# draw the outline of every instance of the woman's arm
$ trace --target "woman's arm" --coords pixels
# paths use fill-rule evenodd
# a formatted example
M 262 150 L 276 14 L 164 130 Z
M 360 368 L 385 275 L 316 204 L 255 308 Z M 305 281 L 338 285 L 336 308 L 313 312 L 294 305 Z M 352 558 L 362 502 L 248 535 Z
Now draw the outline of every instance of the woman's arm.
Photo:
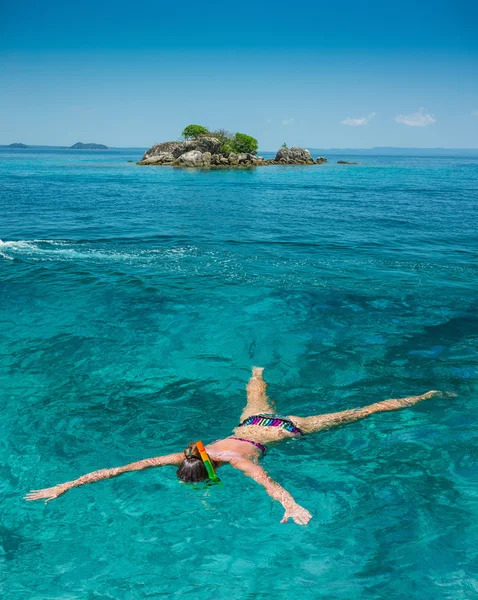
M 263 468 L 257 464 L 247 459 L 230 460 L 230 464 L 235 468 L 242 471 L 245 475 L 251 478 L 264 487 L 269 496 L 281 503 L 285 510 L 285 513 L 281 523 L 287 522 L 290 517 L 298 524 L 304 525 L 308 523 L 312 517 L 309 511 L 299 505 L 294 499 L 291 494 L 271 478 Z
M 141 460 L 121 467 L 101 470 L 86 474 L 75 480 L 57 485 L 53 487 L 40 490 L 33 490 L 25 496 L 26 500 L 30 501 L 34 500 L 45 499 L 45 503 L 63 494 L 72 488 L 117 476 L 126 472 L 139 470 L 166 465 L 179 465 L 184 457 L 183 453 L 176 453 L 169 455 Z

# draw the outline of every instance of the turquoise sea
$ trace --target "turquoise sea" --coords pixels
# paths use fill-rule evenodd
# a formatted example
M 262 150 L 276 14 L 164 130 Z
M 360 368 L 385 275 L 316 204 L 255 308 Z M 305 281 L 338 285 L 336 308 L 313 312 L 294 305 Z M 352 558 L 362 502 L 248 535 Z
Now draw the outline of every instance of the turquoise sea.
M 271 600 L 293 598 L 463 600 L 478 597 L 478 276 L 478 157 L 360 156 L 358 166 L 330 164 L 313 167 L 275 167 L 237 171 L 202 171 L 136 167 L 141 151 L 2 150 L 0 157 L 0 594 L 7 600 L 134 600 L 172 598 Z M 222 473 L 223 485 L 211 487 L 180 485 L 172 468 L 145 471 L 75 489 L 48 504 L 23 502 L 25 492 L 76 478 L 86 472 L 176 451 L 195 439 L 209 441 L 228 434 L 238 421 L 252 364 L 262 366 L 281 413 L 305 415 L 334 411 L 434 389 L 455 390 L 457 398 L 432 400 L 408 410 L 386 414 L 272 449 L 263 466 L 314 515 L 308 527 L 279 523 L 283 510 L 255 483 L 230 469 Z

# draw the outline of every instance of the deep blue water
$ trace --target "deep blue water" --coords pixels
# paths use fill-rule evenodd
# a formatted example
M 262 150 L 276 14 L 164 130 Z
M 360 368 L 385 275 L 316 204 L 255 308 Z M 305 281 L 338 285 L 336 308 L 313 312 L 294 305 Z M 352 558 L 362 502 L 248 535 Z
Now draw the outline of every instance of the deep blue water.
M 5 599 L 125 600 L 191 596 L 201 599 L 351 599 L 418 598 L 425 600 L 477 598 L 478 590 L 477 544 L 478 540 L 478 316 L 477 239 L 478 157 L 359 157 L 359 166 L 326 165 L 313 167 L 276 167 L 239 171 L 201 171 L 138 167 L 139 151 L 4 150 L 0 150 L 0 504 L 0 591 Z M 263 466 L 314 515 L 308 527 L 279 523 L 283 512 L 258 485 L 231 469 L 222 474 L 223 487 L 181 486 L 171 468 L 134 473 L 74 490 L 49 504 L 23 502 L 24 492 L 75 478 L 87 472 L 179 450 L 194 439 L 208 441 L 228 434 L 238 421 L 251 365 L 262 365 L 281 413 L 303 415 L 334 411 L 434 389 L 455 390 L 457 398 L 433 400 L 400 412 L 387 413 L 271 450 Z

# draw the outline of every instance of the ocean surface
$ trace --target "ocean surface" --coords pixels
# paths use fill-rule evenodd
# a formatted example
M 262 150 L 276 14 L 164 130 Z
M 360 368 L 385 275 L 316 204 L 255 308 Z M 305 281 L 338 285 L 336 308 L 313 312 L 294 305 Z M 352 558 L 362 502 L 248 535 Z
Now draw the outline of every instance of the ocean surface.
M 327 165 L 310 167 L 274 167 L 237 171 L 200 171 L 135 166 L 141 151 L 1 150 L 0 166 L 0 595 L 7 600 L 130 600 L 193 597 L 199 600 L 351 599 L 469 599 L 478 597 L 478 210 L 478 157 L 359 156 L 360 166 L 340 166 L 332 155 Z M 87 472 L 184 449 L 189 441 L 229 436 L 245 403 L 245 387 L 253 365 L 264 366 L 270 394 L 282 413 L 304 415 L 340 410 L 435 389 L 455 391 L 455 399 L 435 399 L 403 411 L 388 413 L 272 449 L 262 464 L 314 516 L 308 527 L 279 523 L 284 511 L 258 485 L 232 469 L 224 469 L 222 486 L 180 485 L 172 467 L 133 473 L 73 490 L 48 504 L 24 502 L 25 492 L 71 480 Z

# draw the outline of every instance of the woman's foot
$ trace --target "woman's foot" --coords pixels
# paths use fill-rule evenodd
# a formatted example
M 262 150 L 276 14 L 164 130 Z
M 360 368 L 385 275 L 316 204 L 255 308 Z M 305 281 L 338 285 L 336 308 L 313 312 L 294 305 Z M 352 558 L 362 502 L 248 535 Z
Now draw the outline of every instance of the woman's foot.
M 407 398 L 398 399 L 384 402 L 396 402 L 404 406 L 412 406 L 424 400 L 435 398 L 447 398 L 456 397 L 456 394 L 453 392 L 446 392 L 438 390 L 431 390 L 421 395 L 414 396 Z
M 262 379 L 263 377 L 262 373 L 263 375 L 264 368 L 260 367 L 252 367 L 252 376 L 258 379 Z
M 448 392 L 437 390 L 432 390 L 418 397 L 419 398 L 424 400 L 425 399 L 429 399 L 435 397 L 450 398 L 455 397 L 458 395 L 456 393 L 452 392 Z

